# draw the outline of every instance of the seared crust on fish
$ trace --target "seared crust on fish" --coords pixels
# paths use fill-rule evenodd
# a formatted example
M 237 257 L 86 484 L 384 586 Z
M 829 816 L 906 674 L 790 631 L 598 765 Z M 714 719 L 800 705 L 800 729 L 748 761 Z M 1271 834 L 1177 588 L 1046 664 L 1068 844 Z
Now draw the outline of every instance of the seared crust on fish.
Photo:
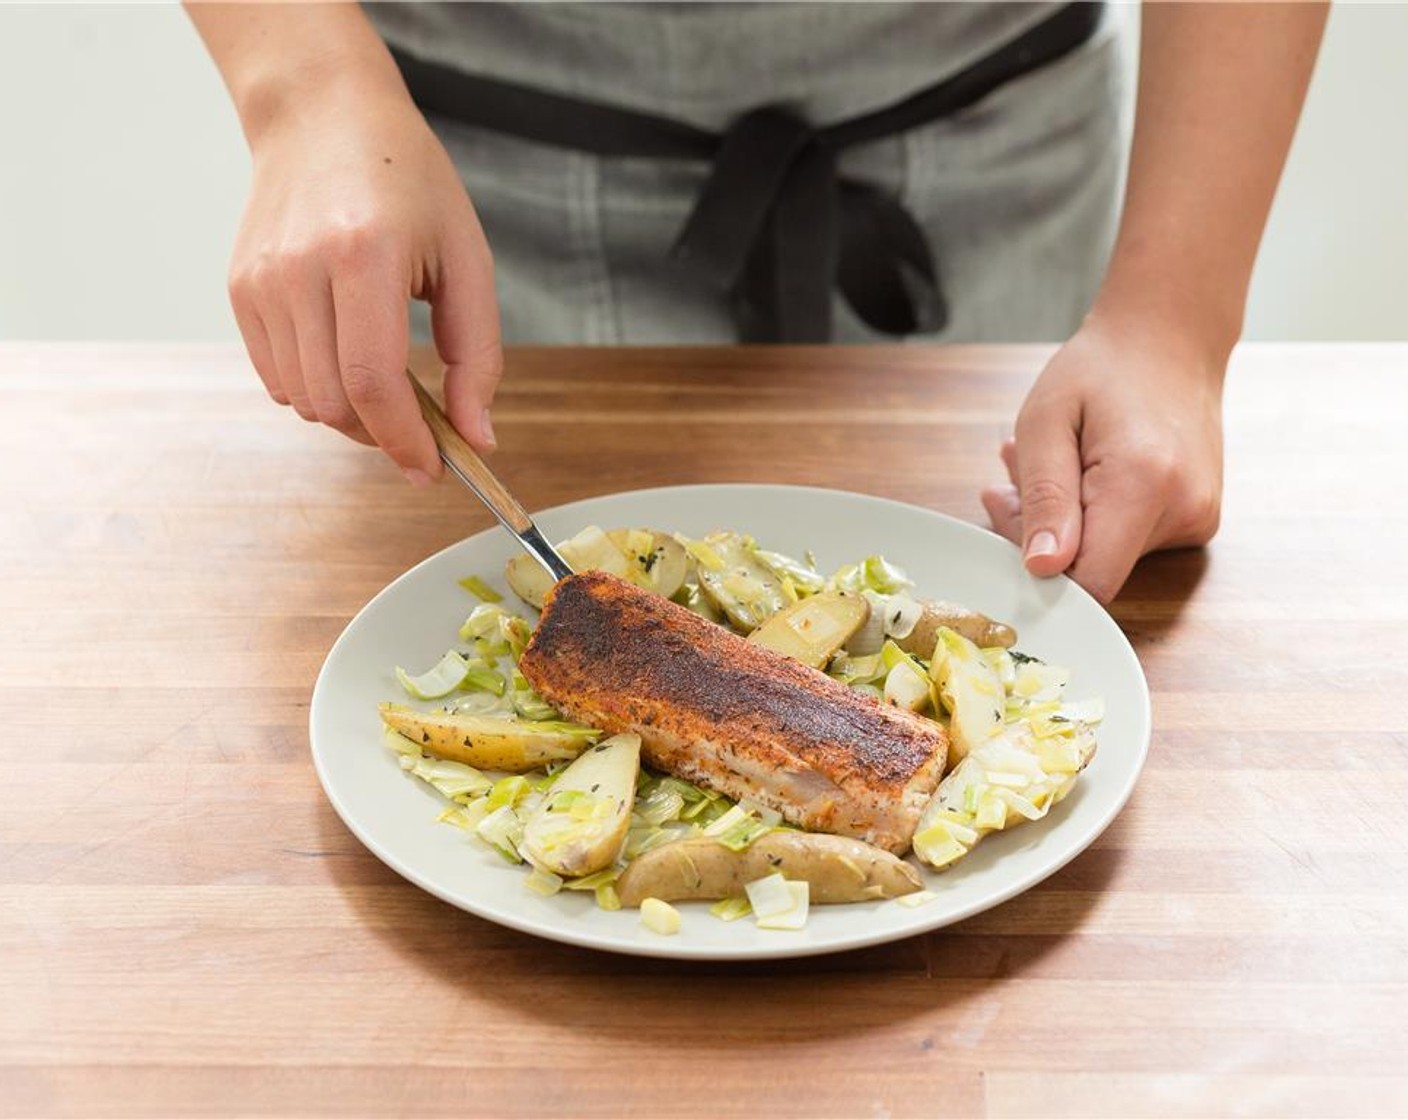
M 538 626 L 518 666 L 540 695 L 571 718 L 613 733 L 634 732 L 642 737 L 644 760 L 650 765 L 737 799 L 748 797 L 781 813 L 785 820 L 810 830 L 853 836 L 895 853 L 907 850 L 920 815 L 943 774 L 948 754 L 948 737 L 938 724 L 906 711 L 886 706 L 799 662 L 744 639 L 674 603 L 603 572 L 586 572 L 563 579 L 549 594 Z

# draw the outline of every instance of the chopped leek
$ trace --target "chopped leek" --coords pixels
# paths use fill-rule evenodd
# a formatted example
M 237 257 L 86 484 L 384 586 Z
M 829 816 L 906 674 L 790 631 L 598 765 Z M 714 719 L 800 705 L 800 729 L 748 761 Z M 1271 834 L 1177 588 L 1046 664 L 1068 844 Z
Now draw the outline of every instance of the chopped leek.
M 478 576 L 470 575 L 458 581 L 460 587 L 474 595 L 485 603 L 494 604 L 502 602 L 503 597 Z
M 523 719 L 533 721 L 550 721 L 559 718 L 559 713 L 530 688 L 514 690 L 511 697 L 513 708 Z
M 522 859 L 518 851 L 518 844 L 522 841 L 523 825 L 511 807 L 505 804 L 492 811 L 480 821 L 475 832 L 512 863 L 521 863 Z
M 676 539 L 701 568 L 713 572 L 722 572 L 726 566 L 725 562 L 716 550 L 702 540 L 693 540 L 677 533 Z
M 467 800 L 481 796 L 492 787 L 493 782 L 481 772 L 463 763 L 424 756 L 411 757 L 407 755 L 401 759 L 403 768 L 433 787 L 444 796 L 452 800 Z
M 818 593 L 824 588 L 826 581 L 815 569 L 806 567 L 803 563 L 779 553 L 753 548 L 753 554 L 760 564 L 781 580 L 790 581 L 795 589 L 810 594 Z
M 977 810 L 973 821 L 980 830 L 999 830 L 1006 827 L 1007 815 L 1007 804 L 993 792 L 984 791 L 981 787 L 972 787 L 981 793 L 977 801 Z
M 1078 772 L 1083 766 L 1080 747 L 1074 743 L 1045 741 L 1038 746 L 1037 757 L 1043 770 L 1049 773 L 1073 774 Z
M 510 616 L 504 608 L 496 604 L 482 603 L 474 609 L 460 628 L 459 636 L 462 641 L 468 642 L 483 638 L 498 637 L 500 630 L 500 620 Z
M 921 890 L 908 894 L 899 896 L 894 900 L 900 905 L 912 909 L 928 904 L 938 899 L 939 895 L 931 890 Z
M 565 880 L 563 884 L 563 889 L 580 891 L 589 890 L 594 891 L 601 887 L 613 884 L 619 876 L 620 872 L 617 868 L 608 868 L 589 875 Z
M 724 831 L 714 836 L 718 843 L 735 852 L 743 851 L 755 840 L 773 830 L 773 826 L 768 825 L 752 817 L 748 816 L 734 824 Z
M 719 900 L 709 907 L 709 914 L 726 922 L 732 922 L 753 912 L 747 897 L 734 897 Z
M 516 661 L 522 654 L 532 636 L 532 629 L 527 621 L 517 616 L 505 615 L 499 619 L 498 626 L 499 635 L 509 648 L 509 652 Z
M 972 828 L 968 827 L 966 815 L 948 811 L 943 814 L 942 818 L 949 834 L 956 840 L 970 847 L 979 840 L 980 834 Z
M 607 883 L 595 888 L 595 899 L 597 907 L 606 911 L 619 911 L 622 907 L 618 892 L 613 883 Z
M 956 861 L 966 855 L 969 849 L 953 836 L 946 821 L 935 824 L 914 836 L 913 845 L 916 854 L 926 863 L 936 868 L 941 868 Z
M 657 827 L 667 821 L 678 819 L 686 804 L 683 796 L 678 789 L 662 784 L 657 785 L 642 797 L 637 798 L 636 811 L 644 822 Z
M 1060 718 L 1070 722 L 1077 722 L 1089 724 L 1095 724 L 1101 722 L 1105 715 L 1105 704 L 1103 699 L 1096 697 L 1084 701 L 1063 703 L 1060 707 L 1058 714 Z
M 810 886 L 808 881 L 785 881 L 784 885 L 791 899 L 791 905 L 788 909 L 758 916 L 756 924 L 759 929 L 792 930 L 800 930 L 805 927 L 809 913 L 809 902 Z
M 493 782 L 488 794 L 488 802 L 491 809 L 496 809 L 502 806 L 514 807 L 529 792 L 530 786 L 529 780 L 522 774 L 501 778 Z
M 828 670 L 828 674 L 848 685 L 867 684 L 883 679 L 888 669 L 878 652 L 867 656 L 854 656 L 844 653 L 834 659 Z
M 468 671 L 466 660 L 458 652 L 450 651 L 431 669 L 417 676 L 410 675 L 400 666 L 395 667 L 395 673 L 404 690 L 415 699 L 426 700 L 438 699 L 447 695 L 461 685 Z
M 745 890 L 748 901 L 755 915 L 762 918 L 784 913 L 794 907 L 794 898 L 788 887 L 788 882 L 781 873 L 774 873 L 745 885 Z
M 1069 673 L 1066 669 L 1036 661 L 1026 661 L 1017 666 L 1011 693 L 1029 701 L 1058 701 L 1069 680 Z
M 717 800 L 722 796 L 713 791 L 704 789 L 684 780 L 670 776 L 660 778 L 659 787 L 676 791 L 686 803 L 694 803 Z
M 535 867 L 524 880 L 524 886 L 529 890 L 540 895 L 549 897 L 558 893 L 563 889 L 564 881 L 560 876 L 544 869 Z
M 399 755 L 421 757 L 421 745 L 408 738 L 392 728 L 383 727 L 383 743 L 390 749 Z
M 502 674 L 490 668 L 468 670 L 460 684 L 460 688 L 467 691 L 479 691 L 492 693 L 496 697 L 504 696 L 506 689 L 506 681 Z
M 740 806 L 734 805 L 704 828 L 704 835 L 712 837 L 720 837 L 736 826 L 749 820 L 751 815 Z
M 456 803 L 448 807 L 436 818 L 437 822 L 450 824 L 469 832 L 474 832 L 478 824 L 488 812 L 486 802 L 481 798 L 464 805 Z
M 913 583 L 903 570 L 888 562 L 880 555 L 873 555 L 866 558 L 860 566 L 864 586 L 882 594 L 889 595 L 914 587 Z
M 994 670 L 1005 692 L 1010 693 L 1015 683 L 1016 663 L 1011 654 L 1007 649 L 1000 647 L 988 647 L 981 649 L 981 653 L 984 658 Z

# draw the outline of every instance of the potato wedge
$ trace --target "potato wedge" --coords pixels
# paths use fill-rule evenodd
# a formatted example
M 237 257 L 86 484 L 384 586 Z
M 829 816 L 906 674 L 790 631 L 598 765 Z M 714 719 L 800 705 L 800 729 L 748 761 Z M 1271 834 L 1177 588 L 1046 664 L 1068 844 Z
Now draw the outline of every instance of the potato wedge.
M 616 529 L 605 532 L 590 525 L 574 537 L 557 545 L 558 551 L 574 571 L 596 569 L 608 571 L 668 598 L 676 594 L 683 583 L 687 572 L 687 553 L 681 544 L 669 535 L 651 530 Z M 505 564 L 505 578 L 518 598 L 540 610 L 555 581 L 535 558 L 518 554 Z
M 715 532 L 692 544 L 700 589 L 728 619 L 730 623 L 745 633 L 753 632 L 790 602 L 778 577 L 755 557 L 747 541 L 739 534 L 731 532 Z
M 505 565 L 505 578 L 511 590 L 524 602 L 537 609 L 541 609 L 547 594 L 555 583 L 554 579 L 540 563 L 530 555 L 520 554 L 511 558 Z
M 515 721 L 455 712 L 425 712 L 403 705 L 384 703 L 379 706 L 383 722 L 433 755 L 483 769 L 522 772 L 541 767 L 548 762 L 574 759 L 603 733 L 597 730 L 562 721 Z
M 820 593 L 794 603 L 775 614 L 749 636 L 748 640 L 775 650 L 815 668 L 824 668 L 831 658 L 868 620 L 871 608 L 865 598 L 837 593 Z
M 950 602 L 924 600 L 922 614 L 913 629 L 903 638 L 895 638 L 896 644 L 906 652 L 927 660 L 933 656 L 940 627 L 946 627 L 958 633 L 980 648 L 1000 647 L 1009 648 L 1017 641 L 1017 631 L 980 613 Z
M 948 867 L 962 858 L 986 835 L 1045 815 L 1049 808 L 1064 798 L 1096 752 L 1096 740 L 1087 725 L 1073 723 L 1068 733 L 1039 738 L 1028 723 L 1014 723 L 976 748 L 944 779 L 929 802 L 914 835 L 914 852 L 922 861 L 936 868 Z
M 897 857 L 862 841 L 836 835 L 780 830 L 763 835 L 738 853 L 705 836 L 662 845 L 639 855 L 627 867 L 615 884 L 623 906 L 636 907 L 648 896 L 668 901 L 715 899 L 743 896 L 745 884 L 779 871 L 789 880 L 808 882 L 812 903 L 840 903 L 897 897 L 923 888 L 918 871 Z
M 623 578 L 629 578 L 631 567 L 624 552 L 597 526 L 587 526 L 571 538 L 554 546 L 562 558 L 574 571 L 602 570 Z M 556 581 L 533 557 L 519 554 L 508 561 L 505 568 L 505 577 L 511 588 L 520 598 L 536 608 L 541 608 L 547 594 Z
M 641 738 L 631 732 L 606 739 L 582 752 L 557 778 L 541 804 L 526 821 L 521 849 L 535 865 L 565 877 L 580 877 L 604 869 L 616 860 L 629 828 L 640 758 Z
M 1005 691 L 995 669 L 982 655 L 978 647 L 956 631 L 939 626 L 929 674 L 938 687 L 941 701 L 950 714 L 950 765 L 955 765 L 1004 726 Z
M 628 567 L 627 578 L 634 582 L 667 598 L 673 597 L 684 583 L 688 566 L 688 555 L 683 546 L 669 534 L 651 530 L 615 529 L 608 531 L 607 536 L 621 551 L 626 558 Z

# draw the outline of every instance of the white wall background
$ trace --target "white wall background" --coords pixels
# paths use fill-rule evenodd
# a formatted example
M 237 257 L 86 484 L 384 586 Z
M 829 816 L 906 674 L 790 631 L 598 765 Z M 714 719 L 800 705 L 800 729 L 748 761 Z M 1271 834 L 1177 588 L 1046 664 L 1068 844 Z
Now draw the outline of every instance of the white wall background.
M 0 5 L 0 339 L 232 340 L 238 337 L 224 297 L 225 268 L 248 180 L 248 162 L 239 129 L 216 73 L 183 13 L 175 6 Z M 1408 340 L 1408 74 L 1403 48 L 1408 42 L 1408 3 L 1336 5 L 1310 96 L 1254 279 L 1246 333 L 1251 339 Z

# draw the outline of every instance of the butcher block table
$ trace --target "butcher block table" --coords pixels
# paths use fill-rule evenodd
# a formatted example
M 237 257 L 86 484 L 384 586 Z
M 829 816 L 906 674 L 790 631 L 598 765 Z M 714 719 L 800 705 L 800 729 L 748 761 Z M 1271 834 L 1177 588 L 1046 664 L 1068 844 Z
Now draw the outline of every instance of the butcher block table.
M 1147 768 L 1128 808 L 1088 851 L 1035 889 L 960 925 L 879 948 L 789 962 L 722 965 L 633 959 L 536 940 L 462 913 L 403 881 L 359 845 L 323 798 L 309 757 L 308 708 L 316 673 L 340 630 L 373 593 L 419 560 L 492 522 L 457 485 L 415 491 L 381 456 L 273 406 L 234 348 L 0 345 L 0 1116 L 926 1116 L 1408 1115 L 1408 346 L 1242 347 L 1229 377 L 1225 525 L 1212 547 L 1147 559 L 1112 608 L 1147 669 L 1155 728 Z M 978 488 L 998 477 L 997 445 L 1048 351 L 1036 348 L 513 350 L 497 408 L 497 470 L 530 508 L 654 485 L 747 481 L 832 486 L 903 500 L 983 523 Z

